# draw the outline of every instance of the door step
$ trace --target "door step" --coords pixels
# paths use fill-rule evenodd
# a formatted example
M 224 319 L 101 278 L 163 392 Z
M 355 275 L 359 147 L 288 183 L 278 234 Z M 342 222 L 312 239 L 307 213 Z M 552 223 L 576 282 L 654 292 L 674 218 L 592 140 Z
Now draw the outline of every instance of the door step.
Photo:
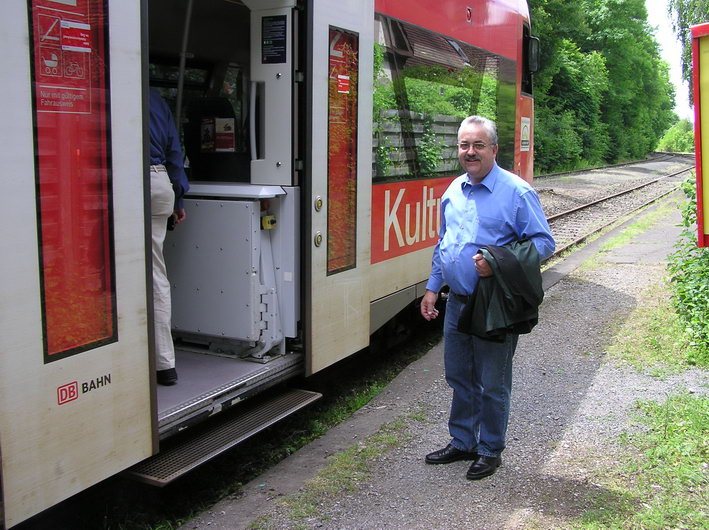
M 222 421 L 218 418 L 214 418 L 214 425 L 204 429 L 196 436 L 191 436 L 187 432 L 185 438 L 157 454 L 128 469 L 125 473 L 130 477 L 149 484 L 162 487 L 273 424 L 320 398 L 322 394 L 298 389 L 290 389 L 283 393 L 260 403 L 251 409 Z

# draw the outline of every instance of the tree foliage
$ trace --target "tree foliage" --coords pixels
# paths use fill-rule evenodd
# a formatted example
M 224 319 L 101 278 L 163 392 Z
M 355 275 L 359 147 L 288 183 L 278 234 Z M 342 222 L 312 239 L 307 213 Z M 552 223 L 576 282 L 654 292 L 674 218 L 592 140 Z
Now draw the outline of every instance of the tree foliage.
M 709 22 L 709 2 L 706 0 L 669 0 L 668 5 L 668 13 L 672 21 L 673 29 L 682 43 L 683 52 L 682 59 L 682 75 L 689 85 L 689 102 L 693 105 L 692 66 L 692 51 L 690 27 L 697 24 Z
M 683 119 L 674 124 L 665 134 L 661 139 L 657 148 L 659 151 L 678 152 L 692 152 L 695 146 L 694 142 L 693 125 L 687 119 Z
M 530 0 L 534 32 L 542 41 L 541 68 L 535 77 L 536 113 L 535 136 L 537 172 L 547 172 L 641 157 L 652 151 L 665 130 L 676 120 L 674 113 L 674 90 L 670 82 L 668 65 L 660 59 L 659 49 L 648 23 L 644 0 L 580 0 L 574 3 L 563 0 Z

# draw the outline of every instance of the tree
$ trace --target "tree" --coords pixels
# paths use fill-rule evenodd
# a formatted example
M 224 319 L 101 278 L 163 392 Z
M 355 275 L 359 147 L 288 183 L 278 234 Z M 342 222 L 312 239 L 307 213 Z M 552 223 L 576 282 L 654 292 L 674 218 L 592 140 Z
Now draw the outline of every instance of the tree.
M 693 127 L 689 120 L 683 119 L 674 124 L 665 134 L 660 141 L 657 149 L 661 151 L 678 152 L 693 152 L 695 147 L 694 140 Z
M 669 80 L 668 66 L 660 59 L 659 48 L 647 23 L 647 12 L 643 0 L 583 0 L 592 32 L 582 49 L 599 51 L 605 58 L 609 76 L 609 88 L 603 104 L 604 121 L 609 127 L 610 142 L 608 161 L 641 157 L 653 150 L 658 140 L 674 119 L 674 91 Z
M 682 75 L 684 80 L 688 82 L 689 86 L 689 103 L 693 105 L 692 62 L 692 47 L 690 27 L 697 24 L 709 22 L 709 2 L 706 0 L 669 0 L 668 5 L 668 13 L 672 21 L 673 29 L 682 43 L 683 50 L 682 61 Z
M 603 56 L 599 52 L 582 53 L 576 44 L 565 38 L 558 45 L 556 52 L 556 68 L 547 94 L 543 98 L 545 112 L 538 113 L 536 150 L 541 170 L 573 169 L 584 165 L 601 163 L 604 159 L 608 148 L 608 129 L 602 122 L 601 104 L 608 87 L 608 77 Z
M 583 148 L 590 146 L 588 129 L 593 128 L 593 120 L 600 120 L 599 100 L 595 96 L 602 91 L 607 80 L 602 56 L 596 54 L 594 58 L 587 58 L 579 49 L 576 43 L 588 37 L 590 32 L 580 3 L 561 0 L 530 0 L 534 33 L 541 41 L 540 71 L 535 74 L 535 163 L 538 173 L 584 166 L 587 156 Z M 603 144 L 604 132 L 595 137 Z M 590 118 L 591 123 L 586 123 L 585 118 Z
M 535 78 L 536 117 L 535 122 L 535 163 L 539 171 L 549 171 L 579 167 L 643 156 L 653 150 L 659 138 L 674 120 L 674 90 L 670 82 L 668 66 L 660 58 L 659 47 L 648 24 L 644 0 L 581 0 L 573 3 L 566 0 L 530 0 L 533 31 L 542 41 L 541 67 Z

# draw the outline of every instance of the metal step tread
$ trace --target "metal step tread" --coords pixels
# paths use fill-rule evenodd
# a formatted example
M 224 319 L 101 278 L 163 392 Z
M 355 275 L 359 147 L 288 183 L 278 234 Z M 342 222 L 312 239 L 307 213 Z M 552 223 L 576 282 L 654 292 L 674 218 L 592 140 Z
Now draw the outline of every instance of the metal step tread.
M 187 438 L 179 443 L 137 464 L 126 471 L 127 475 L 143 482 L 158 486 L 164 486 L 188 472 L 280 420 L 320 398 L 321 394 L 315 392 L 297 389 L 289 389 L 283 393 L 271 398 L 252 409 L 225 421 L 216 421 L 214 426 L 204 430 L 196 436 Z

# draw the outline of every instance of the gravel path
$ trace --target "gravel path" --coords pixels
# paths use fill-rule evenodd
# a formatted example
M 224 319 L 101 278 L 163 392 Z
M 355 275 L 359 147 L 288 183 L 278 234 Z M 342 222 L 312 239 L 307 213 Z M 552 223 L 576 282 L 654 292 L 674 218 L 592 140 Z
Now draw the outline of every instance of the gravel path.
M 245 487 L 242 497 L 222 501 L 183 528 L 244 528 L 260 516 L 267 515 L 267 528 L 400 529 L 473 528 L 558 528 L 584 511 L 587 495 L 602 490 L 592 480 L 592 473 L 614 465 L 620 446 L 616 445 L 617 435 L 629 429 L 628 414 L 637 399 L 660 399 L 681 389 L 707 392 L 709 380 L 705 371 L 696 370 L 659 380 L 605 360 L 604 347 L 612 341 L 613 332 L 636 306 L 645 287 L 665 275 L 664 260 L 677 236 L 678 210 L 671 216 L 624 246 L 604 255 L 595 254 L 601 239 L 545 273 L 546 297 L 540 311 L 540 323 L 530 335 L 522 336 L 516 354 L 511 418 L 502 468 L 491 477 L 473 483 L 465 479 L 468 461 L 440 466 L 424 465 L 423 455 L 448 443 L 447 420 L 450 392 L 443 378 L 440 344 L 405 371 L 380 396 L 352 418 Z M 279 500 L 300 490 L 305 482 L 327 463 L 327 456 L 364 440 L 384 423 L 403 418 L 406 424 L 401 430 L 404 443 L 376 458 L 373 473 L 353 491 L 326 496 L 313 516 L 294 521 Z M 586 258 L 594 259 L 594 266 L 575 270 Z

